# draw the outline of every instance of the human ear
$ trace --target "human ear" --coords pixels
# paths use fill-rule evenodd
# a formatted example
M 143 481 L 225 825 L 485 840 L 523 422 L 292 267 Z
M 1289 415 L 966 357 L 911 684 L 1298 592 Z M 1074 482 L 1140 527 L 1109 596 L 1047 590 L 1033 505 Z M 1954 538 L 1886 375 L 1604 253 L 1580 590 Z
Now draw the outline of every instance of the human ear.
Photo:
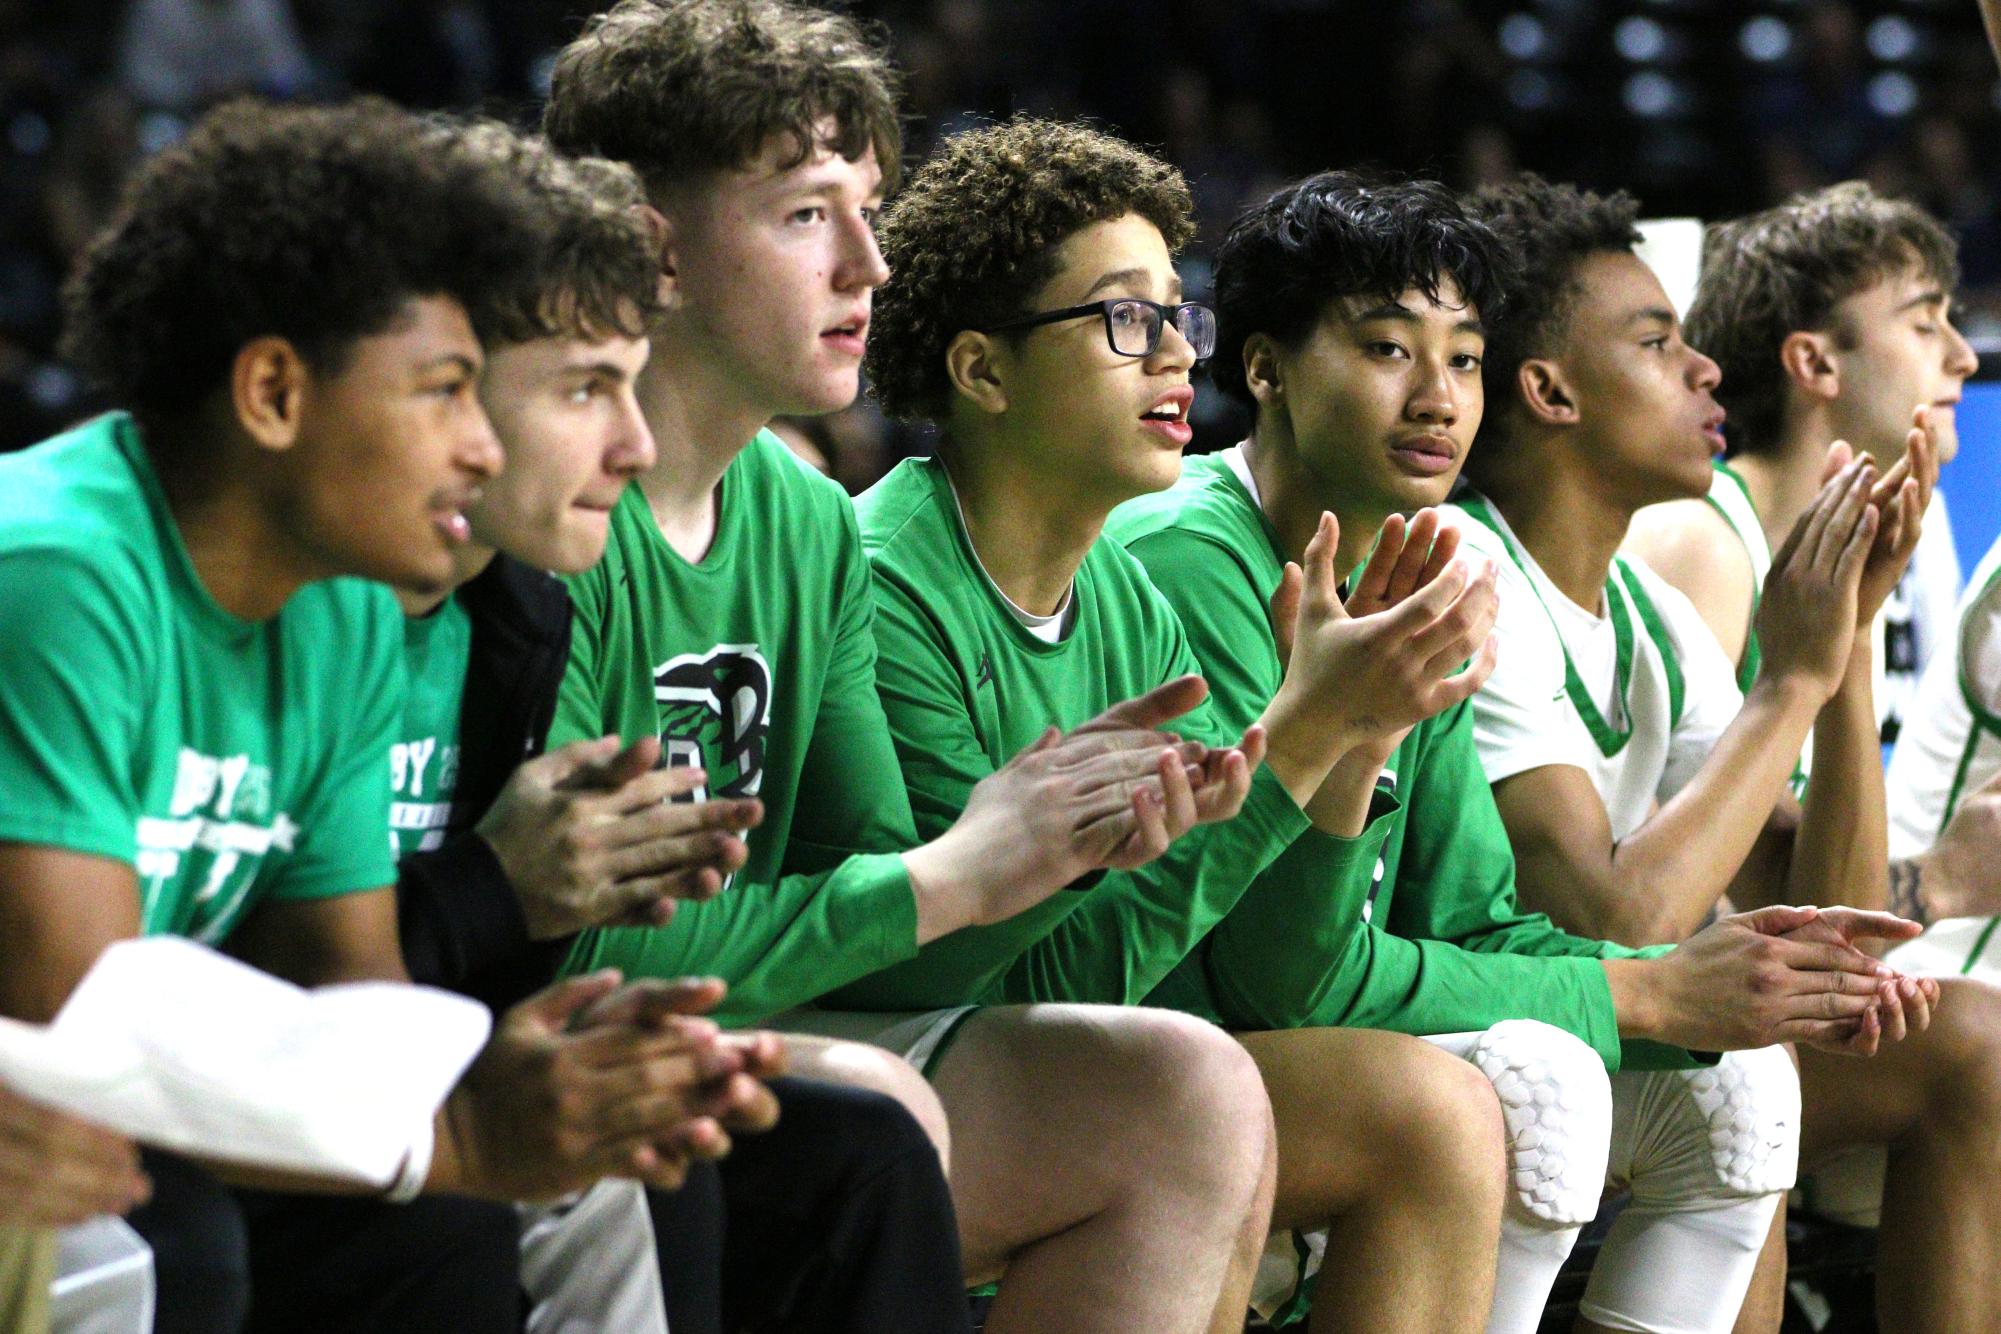
M 1274 340 L 1266 334 L 1252 334 L 1246 340 L 1241 354 L 1246 384 L 1254 402 L 1260 407 L 1275 408 L 1282 404 L 1284 395 L 1281 351 Z
M 1516 386 L 1521 405 L 1536 422 L 1551 425 L 1573 425 L 1579 420 L 1579 412 L 1574 395 L 1566 381 L 1560 366 L 1556 362 L 1546 359 L 1531 359 L 1523 362 L 1517 371 Z
M 233 362 L 230 384 L 231 405 L 239 426 L 261 448 L 276 450 L 290 449 L 299 434 L 309 371 L 297 349 L 286 339 L 267 335 L 243 344 Z
M 947 374 L 954 391 L 983 413 L 996 414 L 1006 411 L 1009 405 L 1004 382 L 1004 353 L 991 335 L 965 329 L 954 336 L 945 352 Z
M 1831 401 L 1839 395 L 1839 366 L 1832 338 L 1823 332 L 1795 331 L 1782 341 L 1779 351 L 1780 364 L 1789 383 L 1807 395 L 1823 401 Z

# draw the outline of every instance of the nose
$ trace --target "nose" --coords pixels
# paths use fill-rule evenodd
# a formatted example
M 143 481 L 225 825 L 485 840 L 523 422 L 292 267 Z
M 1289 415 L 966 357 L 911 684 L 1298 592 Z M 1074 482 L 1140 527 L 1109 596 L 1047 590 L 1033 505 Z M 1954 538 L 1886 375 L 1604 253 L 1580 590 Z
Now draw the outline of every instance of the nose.
M 461 440 L 458 455 L 459 464 L 468 473 L 481 480 L 490 480 L 503 470 L 505 459 L 503 448 L 485 412 L 474 399 L 472 420 Z
M 627 386 L 622 392 L 613 437 L 606 452 L 606 471 L 611 475 L 629 478 L 644 472 L 652 466 L 657 457 L 656 444 L 631 388 Z
M 1978 370 L 1979 358 L 1969 343 L 1955 326 L 1947 325 L 1949 340 L 1946 366 L 1947 372 L 1963 379 L 1970 377 Z
M 1197 360 L 1193 346 L 1172 321 L 1164 317 L 1160 338 L 1153 353 L 1147 359 L 1147 370 L 1156 373 L 1192 370 Z
M 889 269 L 884 259 L 872 225 L 865 216 L 855 213 L 850 219 L 845 232 L 843 254 L 836 273 L 837 289 L 843 291 L 867 290 L 882 286 L 889 278 Z
M 1447 426 L 1454 424 L 1460 415 L 1461 407 L 1456 396 L 1452 376 L 1446 365 L 1436 357 L 1422 361 L 1419 377 L 1406 408 L 1407 414 L 1415 421 Z
M 1712 391 L 1720 385 L 1722 374 L 1720 366 L 1715 360 L 1696 350 L 1690 348 L 1691 360 L 1689 383 L 1697 390 Z

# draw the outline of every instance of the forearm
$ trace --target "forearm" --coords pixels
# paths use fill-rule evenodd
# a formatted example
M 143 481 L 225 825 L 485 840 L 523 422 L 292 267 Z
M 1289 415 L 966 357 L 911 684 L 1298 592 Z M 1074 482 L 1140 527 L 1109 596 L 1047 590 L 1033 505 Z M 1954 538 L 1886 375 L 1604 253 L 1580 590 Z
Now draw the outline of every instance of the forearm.
M 1315 714 L 1298 699 L 1298 690 L 1287 684 L 1281 686 L 1257 720 L 1267 731 L 1266 764 L 1301 810 L 1307 810 L 1344 756 L 1354 749 L 1360 738 L 1332 733 L 1315 721 Z
M 1314 796 L 1303 809 L 1315 828 L 1323 834 L 1345 839 L 1357 837 L 1367 826 L 1378 779 L 1389 754 L 1381 746 L 1361 746 L 1351 750 L 1339 760 Z
M 1879 910 L 1887 905 L 1887 818 L 1878 733 L 1871 689 L 1871 653 L 1868 635 L 1859 635 L 1841 686 L 1820 713 L 1814 726 L 1814 774 L 1792 849 L 1782 898 L 1785 902 Z
M 1815 699 L 1802 688 L 1776 678 L 1763 678 L 1754 686 L 1739 713 L 1695 778 L 1640 828 L 1613 848 L 1606 898 L 1613 903 L 1645 906 L 1644 931 L 1620 933 L 1630 944 L 1677 940 L 1698 929 L 1730 886 L 1781 798 L 1815 716 Z

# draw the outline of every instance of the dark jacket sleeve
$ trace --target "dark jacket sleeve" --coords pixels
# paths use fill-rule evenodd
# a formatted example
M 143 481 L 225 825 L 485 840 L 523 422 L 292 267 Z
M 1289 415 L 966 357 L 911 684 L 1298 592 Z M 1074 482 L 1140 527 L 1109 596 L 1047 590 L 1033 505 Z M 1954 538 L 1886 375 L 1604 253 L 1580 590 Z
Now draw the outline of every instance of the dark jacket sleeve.
M 568 652 L 571 613 L 567 593 L 552 577 L 498 555 L 488 569 L 457 592 L 473 626 L 460 730 L 461 766 L 444 845 L 433 851 L 408 855 L 399 862 L 397 892 L 404 956 L 413 980 L 471 995 L 499 1011 L 551 981 L 573 940 L 532 942 L 518 898 L 490 845 L 474 831 L 518 764 L 540 753 Z

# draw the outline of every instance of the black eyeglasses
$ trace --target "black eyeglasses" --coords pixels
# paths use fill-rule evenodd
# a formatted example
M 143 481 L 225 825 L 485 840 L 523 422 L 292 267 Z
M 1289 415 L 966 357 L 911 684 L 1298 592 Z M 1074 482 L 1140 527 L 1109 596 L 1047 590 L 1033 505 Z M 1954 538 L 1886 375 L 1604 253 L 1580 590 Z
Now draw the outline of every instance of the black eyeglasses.
M 1216 313 L 1210 306 L 1193 302 L 1169 306 L 1137 298 L 1116 298 L 1010 320 L 978 330 L 986 334 L 1029 328 L 1094 315 L 1102 318 L 1109 346 L 1116 354 L 1129 357 L 1149 357 L 1156 351 L 1165 328 L 1170 321 L 1195 352 L 1197 360 L 1206 360 L 1214 353 L 1217 341 Z

